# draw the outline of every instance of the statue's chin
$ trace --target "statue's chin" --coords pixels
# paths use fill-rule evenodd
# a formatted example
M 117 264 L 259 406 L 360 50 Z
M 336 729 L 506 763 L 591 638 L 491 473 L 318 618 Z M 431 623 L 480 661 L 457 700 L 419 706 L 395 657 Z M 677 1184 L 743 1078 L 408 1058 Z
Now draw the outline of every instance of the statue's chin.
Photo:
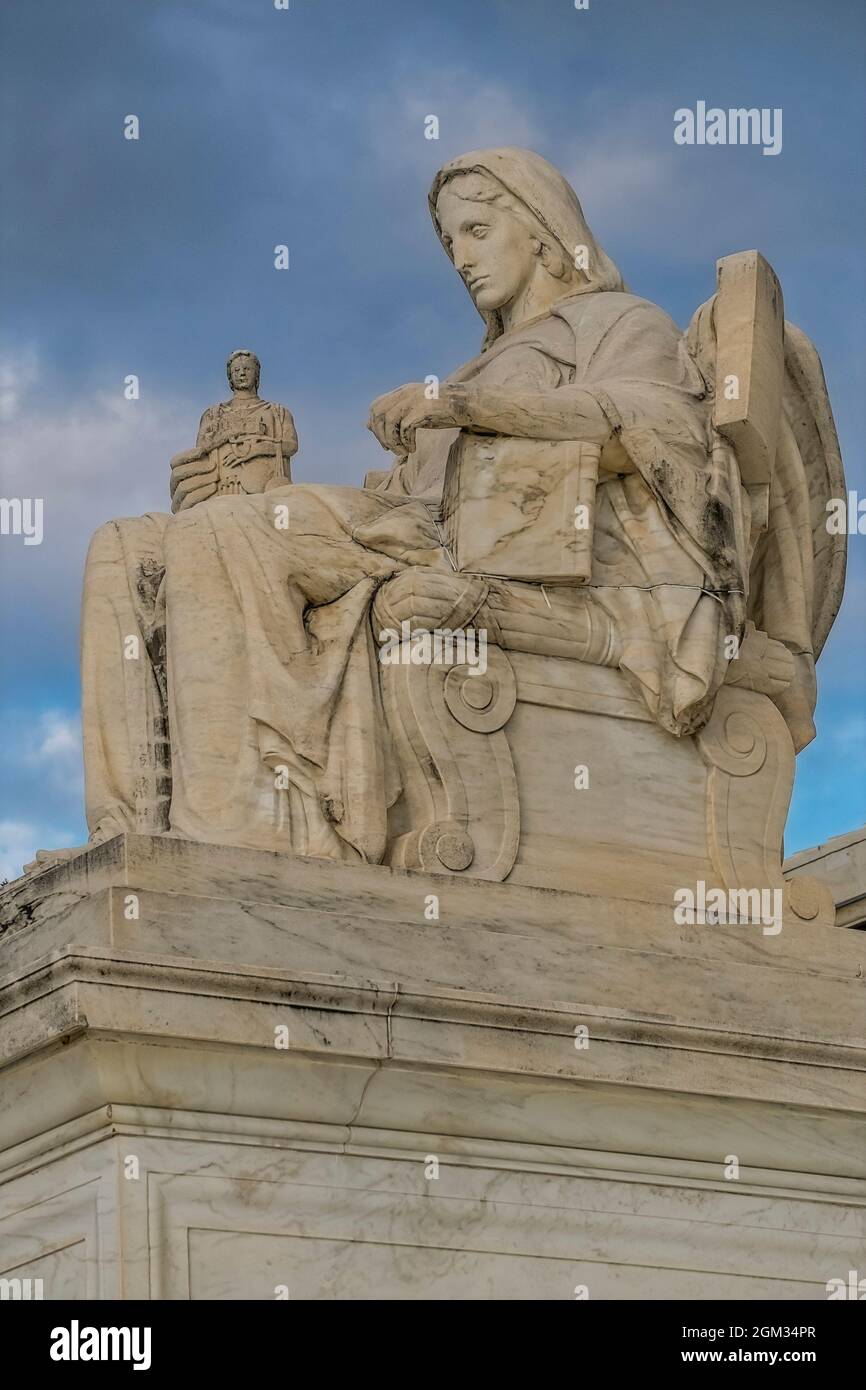
M 475 305 L 480 311 L 489 313 L 501 309 L 507 304 L 508 300 L 495 292 L 486 287 L 482 287 L 474 298 Z

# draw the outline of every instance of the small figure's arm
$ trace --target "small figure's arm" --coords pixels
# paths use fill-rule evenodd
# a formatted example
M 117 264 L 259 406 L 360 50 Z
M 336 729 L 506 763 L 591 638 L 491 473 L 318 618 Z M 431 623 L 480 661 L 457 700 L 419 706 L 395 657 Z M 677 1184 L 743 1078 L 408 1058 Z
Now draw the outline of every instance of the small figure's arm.
M 292 414 L 286 407 L 280 406 L 280 434 L 284 458 L 289 459 L 297 453 L 299 445 L 298 437 Z
M 216 494 L 218 483 L 218 469 L 215 461 L 211 457 L 214 408 L 210 407 L 202 415 L 197 434 L 196 445 L 191 449 L 180 452 L 171 459 L 171 477 L 170 481 L 171 511 L 176 513 Z

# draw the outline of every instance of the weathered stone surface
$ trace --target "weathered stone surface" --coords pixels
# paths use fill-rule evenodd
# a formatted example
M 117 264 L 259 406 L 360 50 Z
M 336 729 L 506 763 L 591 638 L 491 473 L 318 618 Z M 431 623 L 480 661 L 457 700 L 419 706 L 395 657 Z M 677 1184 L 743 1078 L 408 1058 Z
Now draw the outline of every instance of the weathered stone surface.
M 0 1149 L 0 1272 L 44 1278 L 46 1297 L 272 1298 L 278 1284 L 297 1297 L 573 1298 L 575 1285 L 588 1284 L 591 1297 L 822 1298 L 826 1281 L 856 1266 L 864 1187 L 862 934 L 794 925 L 773 939 L 747 928 L 674 928 L 667 913 L 648 905 L 152 838 L 120 837 L 19 886 L 13 923 L 0 938 Z M 439 921 L 424 919 L 432 893 L 439 895 Z M 740 1161 L 739 1179 L 723 1176 L 732 1154 Z
M 792 889 L 799 893 L 801 880 L 806 895 L 812 894 L 816 881 L 830 890 L 836 907 L 836 921 L 839 926 L 863 928 L 866 924 L 866 827 L 861 827 L 844 835 L 834 837 L 824 843 L 790 856 L 785 862 L 784 869 Z
M 592 569 L 592 539 L 600 447 L 566 440 L 536 440 L 476 435 L 463 431 L 451 451 L 444 486 L 443 507 L 445 539 L 458 570 L 538 583 L 579 585 L 589 580 Z

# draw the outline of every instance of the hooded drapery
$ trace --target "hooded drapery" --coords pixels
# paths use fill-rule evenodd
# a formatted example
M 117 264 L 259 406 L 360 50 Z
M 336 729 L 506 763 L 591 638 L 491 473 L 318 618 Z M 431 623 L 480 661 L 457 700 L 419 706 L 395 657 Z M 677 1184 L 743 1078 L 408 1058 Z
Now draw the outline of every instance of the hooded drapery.
M 620 272 L 593 236 L 572 187 L 550 163 L 531 151 L 504 148 L 471 152 L 445 165 L 434 178 L 429 197 L 432 220 L 447 254 L 435 206 L 441 189 L 457 174 L 478 173 L 493 178 L 531 214 L 562 251 L 568 263 L 586 267 L 536 328 L 537 335 L 564 358 L 566 373 L 558 408 L 567 410 L 569 388 L 576 392 L 575 405 L 589 393 L 631 461 L 635 473 L 607 480 L 600 489 L 596 559 L 589 591 L 616 622 L 624 649 L 621 664 L 662 726 L 680 736 L 701 726 L 725 673 L 724 637 L 743 631 L 747 564 L 744 499 L 730 454 L 711 448 L 706 385 L 676 326 L 658 307 L 626 292 Z M 465 383 L 484 370 L 485 359 L 513 335 L 503 333 L 500 314 L 481 311 L 487 328 L 481 356 L 449 379 Z
M 457 174 L 478 173 L 491 175 L 509 193 L 518 200 L 555 239 L 570 263 L 586 263 L 581 292 L 625 290 L 625 286 L 619 271 L 592 234 L 574 190 L 556 168 L 545 159 L 531 151 L 509 147 L 467 153 L 445 164 L 435 176 L 428 195 L 428 203 L 436 232 L 448 255 L 437 213 L 437 200 L 444 185 Z M 487 325 L 482 351 L 490 346 L 504 331 L 500 312 L 479 310 Z

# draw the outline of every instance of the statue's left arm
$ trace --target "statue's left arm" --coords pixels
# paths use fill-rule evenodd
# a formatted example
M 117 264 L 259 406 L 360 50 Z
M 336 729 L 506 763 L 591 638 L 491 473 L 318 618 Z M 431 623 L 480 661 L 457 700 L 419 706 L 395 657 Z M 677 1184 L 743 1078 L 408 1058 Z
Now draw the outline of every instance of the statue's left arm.
M 443 389 L 452 424 L 479 432 L 489 432 L 523 438 L 554 440 L 575 440 L 604 445 L 611 435 L 611 427 L 592 392 L 579 387 L 565 386 L 556 389 L 524 391 L 514 389 L 457 384 Z
M 399 455 L 415 450 L 415 431 L 424 428 L 460 428 L 515 437 L 552 440 L 576 440 L 604 445 L 613 433 L 611 427 L 592 392 L 576 387 L 524 390 L 503 386 L 445 383 L 437 399 L 429 400 L 422 385 L 410 384 L 380 398 L 372 405 L 370 427 L 382 445 Z
M 284 457 L 290 458 L 297 453 L 299 445 L 298 437 L 292 414 L 285 406 L 278 406 L 276 410 L 277 436 L 281 441 Z
M 698 372 L 683 350 L 681 332 L 657 306 L 628 295 L 603 295 L 584 318 L 570 322 L 571 311 L 561 310 L 561 317 L 574 331 L 576 363 L 573 382 L 556 386 L 544 381 L 484 382 L 483 371 L 470 380 L 443 382 L 437 399 L 429 400 L 423 385 L 403 386 L 372 403 L 370 427 L 382 445 L 400 454 L 413 448 L 415 429 L 455 427 L 516 437 L 553 440 L 579 440 L 604 446 L 620 428 L 685 432 L 696 439 L 702 430 L 697 421 L 705 387 Z M 625 457 L 617 472 L 633 471 L 634 464 Z

